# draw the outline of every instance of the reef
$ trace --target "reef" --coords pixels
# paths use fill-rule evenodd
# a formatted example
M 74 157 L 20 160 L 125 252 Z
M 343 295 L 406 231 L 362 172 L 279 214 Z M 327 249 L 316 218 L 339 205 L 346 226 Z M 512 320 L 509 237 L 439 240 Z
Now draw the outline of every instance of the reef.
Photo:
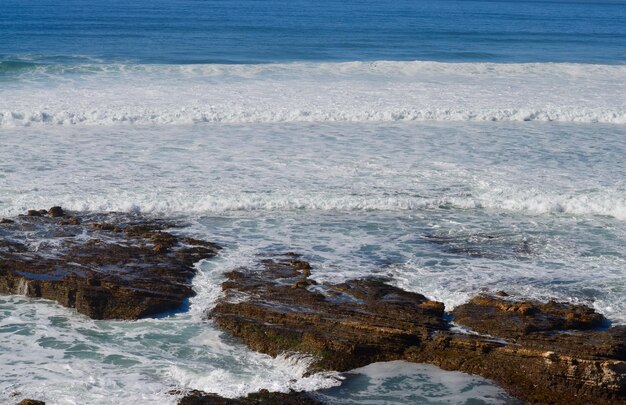
M 443 303 L 430 300 L 420 294 L 402 290 L 381 279 L 350 280 L 339 284 L 319 284 L 310 277 L 313 268 L 296 254 L 289 253 L 260 260 L 257 267 L 241 268 L 228 273 L 222 285 L 223 295 L 208 315 L 220 328 L 239 338 L 251 349 L 274 356 L 287 352 L 306 353 L 314 358 L 310 372 L 325 370 L 345 371 L 379 361 L 402 360 L 435 365 L 447 370 L 456 370 L 480 375 L 493 380 L 516 397 L 528 403 L 557 404 L 614 404 L 626 402 L 626 327 L 620 326 L 610 327 L 602 315 L 583 305 L 517 299 L 504 293 L 478 296 L 447 314 Z
M 323 405 L 323 403 L 316 399 L 314 395 L 306 392 L 297 392 L 293 391 L 288 393 L 271 392 L 266 390 L 261 390 L 260 392 L 248 394 L 246 397 L 232 399 L 221 397 L 215 394 L 210 394 L 199 391 L 191 391 L 179 401 L 179 405 Z
M 0 221 L 0 293 L 15 294 L 50 299 L 95 319 L 137 319 L 177 310 L 194 294 L 190 281 L 195 274 L 194 262 L 217 255 L 220 247 L 210 242 L 168 233 L 176 224 L 139 215 L 116 213 L 78 215 L 66 212 L 59 206 L 46 210 L 29 210 L 27 214 Z

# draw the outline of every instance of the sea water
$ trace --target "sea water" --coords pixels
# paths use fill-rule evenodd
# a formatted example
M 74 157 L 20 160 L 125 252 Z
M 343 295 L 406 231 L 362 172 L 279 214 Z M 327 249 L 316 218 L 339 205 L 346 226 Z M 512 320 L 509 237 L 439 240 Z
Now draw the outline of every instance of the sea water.
M 216 242 L 226 247 L 217 258 L 199 263 L 189 310 L 172 316 L 136 321 L 94 321 L 49 301 L 15 296 L 0 296 L 0 403 L 11 403 L 30 396 L 55 404 L 176 403 L 171 389 L 198 389 L 232 397 L 259 390 L 318 389 L 332 403 L 511 403 L 505 392 L 483 378 L 400 362 L 376 364 L 348 373 L 305 374 L 309 358 L 284 356 L 274 359 L 251 351 L 215 328 L 205 315 L 219 296 L 222 273 L 251 262 L 258 253 L 297 251 L 313 264 L 313 278 L 323 283 L 376 274 L 390 278 L 393 284 L 444 302 L 448 310 L 481 292 L 503 290 L 519 296 L 582 303 L 601 311 L 614 324 L 626 324 L 626 62 L 625 5 L 623 1 L 398 1 L 391 4 L 369 1 L 196 1 L 106 2 L 36 0 L 28 3 L 4 0 L 0 10 L 0 217 L 55 205 L 78 211 L 124 211 L 171 218 L 185 224 L 179 231 Z

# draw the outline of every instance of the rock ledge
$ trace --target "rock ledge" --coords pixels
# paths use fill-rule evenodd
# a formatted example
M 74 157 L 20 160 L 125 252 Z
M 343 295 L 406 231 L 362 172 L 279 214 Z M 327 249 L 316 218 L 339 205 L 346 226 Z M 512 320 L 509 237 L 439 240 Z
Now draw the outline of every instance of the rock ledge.
M 584 306 L 550 302 L 515 301 L 509 297 L 479 296 L 452 311 L 456 323 L 476 331 L 460 332 L 451 324 L 442 303 L 429 300 L 421 294 L 407 292 L 375 279 L 353 280 L 334 285 L 320 285 L 310 278 L 310 265 L 291 253 L 262 260 L 257 268 L 246 268 L 228 273 L 222 286 L 224 294 L 209 315 L 220 328 L 240 338 L 252 349 L 275 356 L 281 353 L 295 351 L 309 354 L 317 358 L 310 371 L 329 370 L 344 371 L 378 361 L 401 360 L 433 364 L 445 369 L 477 374 L 496 381 L 513 395 L 530 403 L 565 404 L 614 404 L 626 402 L 626 327 L 614 327 L 604 330 L 593 330 L 606 322 L 603 316 Z
M 190 282 L 195 273 L 193 264 L 202 259 L 215 256 L 220 247 L 212 243 L 191 238 L 182 238 L 164 230 L 176 226 L 161 220 L 122 213 L 70 215 L 60 207 L 53 207 L 49 210 L 30 210 L 28 214 L 0 222 L 0 293 L 25 295 L 50 299 L 95 319 L 135 319 L 175 310 L 183 305 L 186 299 L 194 294 Z

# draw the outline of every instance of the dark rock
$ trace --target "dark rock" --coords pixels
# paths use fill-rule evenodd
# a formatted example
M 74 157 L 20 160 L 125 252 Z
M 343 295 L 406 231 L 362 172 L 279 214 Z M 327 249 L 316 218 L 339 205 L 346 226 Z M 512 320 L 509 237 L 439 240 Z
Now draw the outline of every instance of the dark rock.
M 38 217 L 42 215 L 40 211 L 38 210 L 28 210 L 27 212 L 27 216 Z
M 209 315 L 219 327 L 242 339 L 250 348 L 275 356 L 284 352 L 303 352 L 315 358 L 310 371 L 327 370 L 344 371 L 377 361 L 402 360 L 433 364 L 448 370 L 456 370 L 480 375 L 494 380 L 514 395 L 529 403 L 564 404 L 620 404 L 626 402 L 626 327 L 614 327 L 604 331 L 589 330 L 603 323 L 604 318 L 589 308 L 579 305 L 550 302 L 544 304 L 528 301 L 514 302 L 495 297 L 479 296 L 453 311 L 457 322 L 487 335 L 467 334 L 451 330 L 442 303 L 431 301 L 419 294 L 407 292 L 376 279 L 354 280 L 335 285 L 303 284 L 302 265 L 294 262 L 292 254 L 261 261 L 258 268 L 244 268 L 228 273 L 222 286 L 224 294 Z
M 297 270 L 301 270 L 303 275 L 303 276 L 308 277 L 311 275 L 311 267 L 309 263 L 305 261 L 297 260 L 291 260 L 291 263 L 293 267 Z
M 243 398 L 230 399 L 221 397 L 215 394 L 210 394 L 199 391 L 192 391 L 179 401 L 179 405 L 323 405 L 323 403 L 315 398 L 313 394 L 302 392 L 297 392 L 293 391 L 289 393 L 270 392 L 266 390 L 262 390 L 257 393 L 253 393 Z
M 81 222 L 80 221 L 78 217 L 74 216 L 67 216 L 59 222 L 59 225 L 80 225 Z
M 29 399 L 25 399 L 15 405 L 45 405 L 45 402 L 36 400 Z
M 63 217 L 65 214 L 63 209 L 59 206 L 53 206 L 55 207 L 51 207 L 48 211 L 48 214 L 52 217 Z
M 114 224 L 108 223 L 92 223 L 91 226 L 92 228 L 100 230 L 110 231 L 114 231 L 116 227 Z
M 139 215 L 112 214 L 85 214 L 81 220 L 72 221 L 73 226 L 60 226 L 53 218 L 21 216 L 13 224 L 3 225 L 0 243 L 0 293 L 15 294 L 51 299 L 95 319 L 135 319 L 177 309 L 193 294 L 190 282 L 195 273 L 193 264 L 201 259 L 214 256 L 218 250 L 217 245 L 197 246 L 192 249 L 178 237 L 163 230 L 174 225 L 159 220 L 144 218 Z M 30 245 L 37 242 L 36 248 Z M 159 245 L 165 246 L 161 251 Z
M 236 271 L 227 274 L 227 281 L 223 282 L 224 296 L 210 314 L 220 327 L 240 337 L 253 349 L 275 356 L 284 351 L 296 351 L 314 354 L 317 358 L 314 368 L 344 371 L 375 362 L 400 358 L 407 347 L 418 344 L 435 330 L 443 330 L 449 328 L 443 318 L 444 312 L 443 304 L 431 301 L 419 294 L 406 292 L 375 279 L 353 280 L 337 285 L 308 288 L 302 282 L 302 275 L 288 256 L 262 261 L 262 269 Z M 248 300 L 241 302 L 242 294 L 248 295 Z
M 523 260 L 534 253 L 533 243 L 521 235 L 506 234 L 464 233 L 452 234 L 428 234 L 424 236 L 425 240 L 437 246 L 443 251 L 451 254 L 487 259 L 512 258 Z
M 10 219 L 4 218 L 2 219 L 0 219 L 0 224 L 9 224 L 14 223 L 14 221 Z
M 192 246 L 200 246 L 212 248 L 217 250 L 221 249 L 219 246 L 214 243 L 189 237 L 185 237 L 181 240 L 186 244 Z
M 532 301 L 518 301 L 514 302 L 494 297 L 484 296 L 473 297 L 468 303 L 456 307 L 452 312 L 456 323 L 466 326 L 478 332 L 513 339 L 531 332 L 544 331 L 575 330 L 587 330 L 596 328 L 605 322 L 605 318 L 592 309 L 582 305 L 565 304 L 552 301 L 544 304 Z

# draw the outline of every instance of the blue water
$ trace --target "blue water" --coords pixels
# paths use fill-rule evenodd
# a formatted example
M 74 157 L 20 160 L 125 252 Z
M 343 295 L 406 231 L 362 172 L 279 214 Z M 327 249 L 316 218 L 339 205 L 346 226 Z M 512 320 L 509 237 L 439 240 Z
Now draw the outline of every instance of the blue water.
M 353 0 L 244 0 L 234 1 L 212 0 L 143 0 L 139 1 L 45 0 L 2 0 L 0 10 L 0 60 L 9 61 L 32 60 L 42 62 L 82 62 L 89 60 L 179 64 L 192 63 L 250 63 L 296 61 L 407 60 L 522 62 L 573 62 L 619 64 L 626 62 L 626 2 L 621 0 L 586 1 L 574 0 L 523 1 L 519 0 L 397 0 L 393 1 Z

